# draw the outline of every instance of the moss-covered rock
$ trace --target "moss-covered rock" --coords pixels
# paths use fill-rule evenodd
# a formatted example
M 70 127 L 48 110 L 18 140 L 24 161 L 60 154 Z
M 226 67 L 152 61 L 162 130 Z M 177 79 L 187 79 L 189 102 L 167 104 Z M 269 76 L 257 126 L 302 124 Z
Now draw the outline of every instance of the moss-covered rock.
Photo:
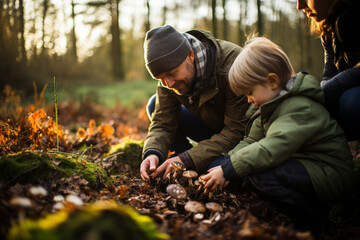
M 17 152 L 19 153 L 9 154 L 1 158 L 0 159 L 0 179 L 4 180 L 11 185 L 17 183 L 34 183 L 41 179 L 52 178 L 57 178 L 68 177 L 74 174 L 84 178 L 88 181 L 88 186 L 93 189 L 100 189 L 102 182 L 109 186 L 113 185 L 112 180 L 107 175 L 104 169 L 82 157 L 72 154 L 57 152 Z
M 169 239 L 167 235 L 162 233 L 157 230 L 155 225 L 150 217 L 140 215 L 130 207 L 116 204 L 114 201 L 100 201 L 84 207 L 80 209 L 70 210 L 64 210 L 46 217 L 37 221 L 27 219 L 19 225 L 12 228 L 9 234 L 9 240 L 70 240 L 74 239 L 79 240 L 91 239 L 95 240 L 110 239 L 115 240 L 119 239 L 146 240 L 152 240 Z
M 136 172 L 139 172 L 139 168 L 142 161 L 142 157 L 143 141 L 139 141 L 128 139 L 119 144 L 111 146 L 111 149 L 109 155 L 112 154 L 117 154 L 117 159 L 116 157 L 117 162 L 121 164 L 125 164 L 129 165 L 132 170 Z

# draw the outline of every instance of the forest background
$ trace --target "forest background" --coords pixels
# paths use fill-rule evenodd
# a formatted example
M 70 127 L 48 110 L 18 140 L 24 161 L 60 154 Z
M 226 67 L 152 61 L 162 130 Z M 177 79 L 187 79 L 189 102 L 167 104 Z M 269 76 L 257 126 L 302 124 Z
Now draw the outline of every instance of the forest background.
M 243 46 L 247 35 L 255 33 L 269 38 L 283 48 L 289 57 L 296 72 L 305 71 L 321 79 L 324 60 L 320 39 L 310 35 L 308 20 L 304 13 L 296 10 L 296 0 L 0 0 L 0 240 L 6 237 L 9 231 L 22 217 L 9 205 L 16 196 L 33 198 L 28 189 L 35 184 L 44 187 L 50 194 L 36 202 L 36 207 L 26 212 L 28 218 L 37 219 L 46 213 L 59 211 L 52 196 L 78 196 L 86 203 L 109 199 L 128 204 L 138 212 L 150 216 L 161 231 L 170 235 L 172 239 L 217 239 L 221 236 L 228 239 L 237 239 L 242 236 L 258 239 L 307 239 L 313 239 L 310 232 L 298 235 L 291 227 L 291 220 L 283 214 L 279 214 L 279 209 L 251 193 L 232 194 L 225 191 L 211 197 L 189 188 L 189 199 L 205 202 L 213 201 L 222 202 L 224 209 L 221 221 L 208 225 L 194 222 L 184 210 L 184 200 L 180 205 L 165 192 L 168 182 L 158 179 L 147 184 L 140 179 L 139 168 L 143 143 L 149 123 L 145 108 L 146 101 L 155 92 L 157 81 L 152 80 L 144 65 L 143 43 L 146 32 L 154 27 L 169 24 L 181 32 L 192 29 L 206 29 L 220 39 L 224 39 Z M 355 191 L 350 203 L 333 207 L 332 217 L 337 228 L 325 234 L 323 239 L 360 239 L 360 220 L 359 191 Z M 357 176 L 360 168 L 360 144 L 351 145 Z M 25 232 L 20 228 L 17 232 L 21 234 Z M 95 219 L 94 226 L 101 222 Z
M 156 81 L 151 80 L 144 66 L 143 51 L 143 42 L 145 34 L 149 29 L 162 25 L 169 24 L 181 31 L 193 29 L 204 29 L 210 31 L 218 38 L 227 40 L 243 46 L 248 34 L 256 32 L 269 38 L 282 47 L 290 58 L 296 72 L 306 71 L 320 78 L 323 67 L 323 53 L 319 39 L 310 35 L 308 22 L 305 15 L 296 9 L 296 0 L 151 0 L 0 0 L 0 102 L 4 101 L 10 89 L 4 86 L 10 86 L 21 98 L 23 102 L 32 101 L 34 95 L 44 89 L 46 102 L 53 102 L 53 88 L 43 89 L 46 85 L 57 79 L 60 100 L 71 99 L 80 100 L 88 97 L 93 101 L 113 107 L 119 100 L 125 104 L 136 102 L 141 105 L 155 90 Z

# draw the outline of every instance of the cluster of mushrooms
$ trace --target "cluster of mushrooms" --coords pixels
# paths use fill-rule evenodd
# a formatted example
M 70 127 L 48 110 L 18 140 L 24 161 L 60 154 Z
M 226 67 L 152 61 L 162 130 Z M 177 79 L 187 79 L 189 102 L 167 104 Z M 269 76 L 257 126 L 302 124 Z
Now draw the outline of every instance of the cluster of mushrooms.
M 190 216 L 192 216 L 193 221 L 198 222 L 209 223 L 218 222 L 221 218 L 221 212 L 223 211 L 223 207 L 219 203 L 212 201 L 208 202 L 205 204 L 199 201 L 189 200 L 188 193 L 195 193 L 195 195 L 201 195 L 203 199 L 211 200 L 214 194 L 206 188 L 204 188 L 206 182 L 203 178 L 203 174 L 198 177 L 198 173 L 192 170 L 186 170 L 185 166 L 181 162 L 175 161 L 171 163 L 174 170 L 173 174 L 169 173 L 166 177 L 166 182 L 170 184 L 166 187 L 166 191 L 170 196 L 173 200 L 173 204 L 175 209 L 179 201 L 188 200 L 186 203 L 184 206 L 185 211 L 189 213 Z M 207 220 L 205 218 L 207 211 L 211 214 Z M 180 184 L 186 185 L 188 186 L 184 187 Z
M 41 201 L 48 196 L 48 192 L 41 186 L 32 186 L 29 190 L 29 197 L 14 197 L 10 199 L 9 204 L 13 209 L 17 210 L 18 218 L 19 222 L 22 222 L 26 217 L 26 212 L 34 210 L 38 206 L 43 205 Z M 66 206 L 73 206 L 78 207 L 83 205 L 83 201 L 79 197 L 70 194 L 65 197 L 61 195 L 55 195 L 52 199 L 54 203 L 52 207 L 52 212 L 56 212 L 62 209 Z

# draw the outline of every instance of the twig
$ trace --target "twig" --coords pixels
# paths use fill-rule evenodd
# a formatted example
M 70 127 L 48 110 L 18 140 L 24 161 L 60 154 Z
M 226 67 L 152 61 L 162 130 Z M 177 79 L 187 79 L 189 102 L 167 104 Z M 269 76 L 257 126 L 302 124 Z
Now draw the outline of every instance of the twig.
M 54 94 L 55 100 L 54 98 L 55 104 L 55 110 L 56 122 L 56 126 L 57 142 L 57 152 L 59 152 L 59 141 L 58 126 L 58 112 L 57 105 L 58 101 L 57 96 L 56 81 L 55 76 L 54 77 Z

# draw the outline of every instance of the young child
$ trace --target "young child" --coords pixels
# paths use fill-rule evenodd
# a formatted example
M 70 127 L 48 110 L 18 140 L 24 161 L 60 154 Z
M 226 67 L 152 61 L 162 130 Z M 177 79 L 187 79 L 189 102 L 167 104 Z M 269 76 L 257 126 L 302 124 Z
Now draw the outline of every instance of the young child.
M 342 130 L 334 119 L 330 118 L 329 114 L 323 105 L 323 94 L 318 81 L 315 77 L 302 73 L 295 74 L 288 57 L 276 44 L 263 37 L 257 37 L 249 40 L 234 62 L 229 72 L 230 87 L 238 95 L 245 94 L 249 102 L 258 108 L 259 114 L 252 117 L 246 129 L 245 138 L 232 150 L 226 155 L 220 157 L 214 161 L 220 162 L 220 166 L 212 167 L 204 178 L 207 182 L 206 187 L 213 189 L 222 188 L 230 181 L 248 184 L 256 191 L 285 207 L 295 210 L 295 214 L 309 216 L 319 213 L 319 206 L 325 206 L 324 202 L 339 201 L 351 191 L 354 176 L 352 156 Z

